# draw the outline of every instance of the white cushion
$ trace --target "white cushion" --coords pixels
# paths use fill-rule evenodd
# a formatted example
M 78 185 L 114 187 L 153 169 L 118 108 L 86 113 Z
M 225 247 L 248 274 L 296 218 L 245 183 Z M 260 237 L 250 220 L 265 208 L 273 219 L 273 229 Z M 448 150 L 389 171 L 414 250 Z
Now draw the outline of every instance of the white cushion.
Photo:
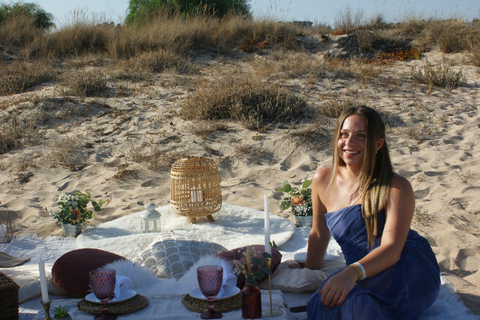
M 216 243 L 188 239 L 184 236 L 171 231 L 162 233 L 145 249 L 133 261 L 150 270 L 153 274 L 159 278 L 180 278 L 198 261 L 200 257 L 207 255 L 215 255 L 228 249 Z

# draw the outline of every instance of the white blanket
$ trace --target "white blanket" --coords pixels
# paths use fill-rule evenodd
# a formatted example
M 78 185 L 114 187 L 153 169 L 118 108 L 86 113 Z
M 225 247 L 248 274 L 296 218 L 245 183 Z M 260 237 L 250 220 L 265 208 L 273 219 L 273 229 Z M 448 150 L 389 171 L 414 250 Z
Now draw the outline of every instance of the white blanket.
M 50 237 L 45 239 L 33 236 L 29 237 L 18 237 L 8 244 L 0 244 L 0 250 L 19 258 L 32 257 L 26 264 L 37 264 L 40 257 L 46 262 L 52 263 L 66 252 L 77 248 L 74 240 L 56 237 Z M 452 286 L 443 278 L 439 297 L 432 307 L 425 311 L 422 320 L 478 320 L 479 318 L 470 312 L 457 297 Z M 279 248 L 283 256 L 282 261 L 292 259 L 297 255 L 306 252 L 306 247 L 309 229 L 304 227 L 302 228 L 294 228 L 293 233 Z M 186 273 L 185 279 L 181 278 L 177 282 L 173 280 L 165 280 L 159 288 L 163 288 L 161 293 L 174 288 L 176 293 L 187 293 L 191 288 L 191 280 L 187 278 L 193 275 Z M 40 299 L 38 298 L 22 304 L 20 308 L 20 319 L 32 319 L 41 308 Z M 286 294 L 284 297 L 289 307 L 304 305 L 310 294 Z M 327 250 L 328 257 L 332 259 L 343 259 L 337 243 L 332 240 Z M 155 286 L 142 285 L 138 288 L 132 280 L 132 285 L 139 292 L 151 295 L 155 293 Z M 291 319 L 306 319 L 306 313 L 290 314 Z M 257 239 L 253 239 L 254 243 L 246 243 L 251 244 L 263 243 L 259 234 Z M 223 245 L 222 236 L 218 234 L 215 241 Z M 263 230 L 263 221 L 258 218 L 257 222 Z M 205 228 L 213 227 L 213 224 L 205 224 Z M 249 208 L 244 212 L 253 212 Z M 262 214 L 257 210 L 256 215 Z

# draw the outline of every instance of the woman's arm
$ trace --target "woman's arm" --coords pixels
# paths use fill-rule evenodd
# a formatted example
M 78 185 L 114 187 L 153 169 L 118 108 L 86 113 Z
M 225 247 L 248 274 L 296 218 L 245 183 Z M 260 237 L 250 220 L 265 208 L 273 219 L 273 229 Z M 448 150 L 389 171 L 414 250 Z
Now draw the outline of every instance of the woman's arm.
M 408 180 L 395 174 L 392 180 L 387 208 L 385 208 L 386 220 L 380 246 L 373 250 L 363 258 L 358 261 L 365 268 L 366 277 L 370 277 L 387 269 L 399 261 L 410 227 L 415 205 L 415 201 L 412 188 Z M 340 305 L 345 300 L 348 294 L 353 288 L 357 280 L 357 274 L 353 268 L 347 267 L 329 280 L 322 289 L 322 302 L 327 306 Z
M 312 227 L 309 235 L 307 249 L 307 255 L 305 267 L 311 269 L 320 269 L 330 238 L 330 233 L 326 224 L 324 215 L 327 211 L 326 208 L 322 202 L 320 196 L 321 192 L 323 194 L 328 185 L 329 175 L 329 169 L 319 169 L 315 174 L 312 183 L 312 198 L 313 220 Z

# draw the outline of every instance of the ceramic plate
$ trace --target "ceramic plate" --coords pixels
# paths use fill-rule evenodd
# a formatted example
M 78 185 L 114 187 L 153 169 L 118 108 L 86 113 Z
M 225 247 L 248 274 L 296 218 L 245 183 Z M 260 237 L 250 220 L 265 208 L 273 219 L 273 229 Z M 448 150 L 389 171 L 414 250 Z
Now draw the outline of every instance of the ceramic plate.
M 239 292 L 240 292 L 240 289 L 235 286 L 225 285 L 224 287 L 224 291 L 222 297 L 214 299 L 214 301 L 217 301 L 229 298 L 235 295 Z M 201 291 L 200 288 L 194 288 L 189 294 L 191 297 L 202 300 L 207 300 Z
M 110 301 L 107 303 L 112 304 L 113 304 L 121 302 L 131 298 L 135 296 L 136 295 L 136 291 L 132 290 L 127 290 L 126 292 L 124 291 L 121 292 L 121 295 L 119 299 L 115 301 Z M 85 300 L 95 303 L 101 303 L 101 301 L 95 296 L 93 292 L 92 292 L 85 297 Z

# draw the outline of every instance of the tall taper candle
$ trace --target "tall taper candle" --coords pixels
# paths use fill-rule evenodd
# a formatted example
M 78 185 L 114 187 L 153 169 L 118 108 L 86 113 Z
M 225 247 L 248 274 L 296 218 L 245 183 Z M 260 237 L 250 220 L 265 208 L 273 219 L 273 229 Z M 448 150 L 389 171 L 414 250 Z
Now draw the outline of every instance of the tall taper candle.
M 265 252 L 271 254 L 270 239 L 270 222 L 269 213 L 268 202 L 268 198 L 267 194 L 265 194 L 264 199 L 265 220 Z
M 40 257 L 39 264 L 38 262 L 39 266 L 40 281 L 42 298 L 43 303 L 49 303 L 48 289 L 47 286 L 45 271 L 45 268 L 43 260 Z

